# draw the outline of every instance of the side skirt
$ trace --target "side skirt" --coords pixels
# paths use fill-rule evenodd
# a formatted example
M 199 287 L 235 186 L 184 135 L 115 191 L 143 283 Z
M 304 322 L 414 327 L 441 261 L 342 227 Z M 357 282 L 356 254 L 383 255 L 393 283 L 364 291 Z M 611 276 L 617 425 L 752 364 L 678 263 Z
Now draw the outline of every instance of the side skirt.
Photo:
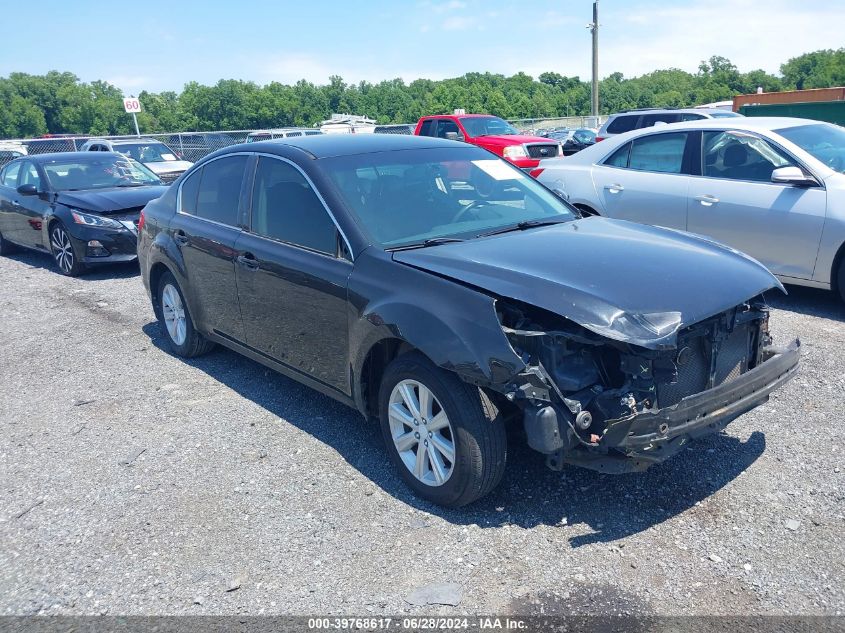
M 204 334 L 210 339 L 279 373 L 357 410 L 359 409 L 351 397 L 332 386 L 311 377 L 296 369 L 278 361 L 263 353 L 217 331 Z

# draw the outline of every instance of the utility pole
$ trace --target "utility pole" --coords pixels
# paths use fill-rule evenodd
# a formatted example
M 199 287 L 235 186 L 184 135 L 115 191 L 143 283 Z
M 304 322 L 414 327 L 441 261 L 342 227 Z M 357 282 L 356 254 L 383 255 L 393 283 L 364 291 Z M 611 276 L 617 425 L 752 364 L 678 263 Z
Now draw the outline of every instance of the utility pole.
M 592 83 L 591 116 L 595 118 L 594 124 L 597 125 L 599 113 L 599 90 L 598 67 L 598 32 L 599 28 L 598 15 L 598 0 L 594 0 L 593 5 L 593 18 L 591 23 L 586 26 L 591 30 L 592 38 Z

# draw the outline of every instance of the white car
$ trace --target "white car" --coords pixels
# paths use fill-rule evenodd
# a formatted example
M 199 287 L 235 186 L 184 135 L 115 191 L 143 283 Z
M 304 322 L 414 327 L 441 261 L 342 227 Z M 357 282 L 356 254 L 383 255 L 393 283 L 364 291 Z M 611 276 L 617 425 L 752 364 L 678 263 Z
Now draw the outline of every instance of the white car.
M 564 196 L 586 215 L 600 215 L 687 231 L 712 238 L 755 257 L 786 283 L 836 290 L 845 298 L 845 127 L 811 120 L 791 118 L 748 117 L 684 122 L 637 130 L 604 140 L 570 157 L 545 160 L 532 173 L 542 183 Z
M 119 152 L 142 163 L 166 184 L 170 184 L 189 168 L 193 163 L 182 158 L 178 153 L 162 142 L 154 139 L 143 138 L 106 139 L 98 138 L 91 138 L 83 145 L 80 151 L 102 151 Z
M 14 141 L 0 141 L 0 166 L 4 165 L 14 159 L 28 154 L 27 148 L 21 143 Z

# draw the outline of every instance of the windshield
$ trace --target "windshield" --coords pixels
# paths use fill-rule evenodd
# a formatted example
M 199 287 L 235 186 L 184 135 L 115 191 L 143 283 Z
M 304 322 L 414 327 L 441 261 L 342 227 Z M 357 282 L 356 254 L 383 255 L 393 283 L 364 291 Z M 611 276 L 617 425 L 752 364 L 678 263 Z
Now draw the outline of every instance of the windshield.
M 827 123 L 818 123 L 780 129 L 774 131 L 801 148 L 826 165 L 836 171 L 845 173 L 845 128 L 840 126 Z
M 53 191 L 69 191 L 162 184 L 160 180 L 146 167 L 130 158 L 103 155 L 91 160 L 76 160 L 70 159 L 47 162 L 42 165 Z
M 522 222 L 568 220 L 577 217 L 569 206 L 522 171 L 478 148 L 439 148 L 372 153 L 328 158 L 320 161 L 332 180 L 346 205 L 356 217 L 360 225 L 383 247 L 394 248 L 440 238 L 470 239 L 488 231 L 514 226 Z
M 460 120 L 465 129 L 471 137 L 475 137 L 489 135 L 514 135 L 519 133 L 515 128 L 501 118 L 490 116 L 488 117 L 461 117 Z
M 173 161 L 179 160 L 173 151 L 162 142 L 150 143 L 123 144 L 115 145 L 115 151 L 123 154 L 143 163 L 153 163 Z

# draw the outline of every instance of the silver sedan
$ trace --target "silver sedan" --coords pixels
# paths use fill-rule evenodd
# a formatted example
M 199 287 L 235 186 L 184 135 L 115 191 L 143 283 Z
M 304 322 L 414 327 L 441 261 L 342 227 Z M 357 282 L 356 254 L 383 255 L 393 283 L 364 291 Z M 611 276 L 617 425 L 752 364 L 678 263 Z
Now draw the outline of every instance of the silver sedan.
M 543 161 L 532 173 L 546 186 L 561 193 L 585 214 L 601 215 L 687 231 L 709 237 L 750 255 L 765 265 L 785 283 L 836 290 L 845 300 L 845 128 L 828 123 L 796 118 L 747 117 L 675 123 L 620 134 L 569 157 Z

